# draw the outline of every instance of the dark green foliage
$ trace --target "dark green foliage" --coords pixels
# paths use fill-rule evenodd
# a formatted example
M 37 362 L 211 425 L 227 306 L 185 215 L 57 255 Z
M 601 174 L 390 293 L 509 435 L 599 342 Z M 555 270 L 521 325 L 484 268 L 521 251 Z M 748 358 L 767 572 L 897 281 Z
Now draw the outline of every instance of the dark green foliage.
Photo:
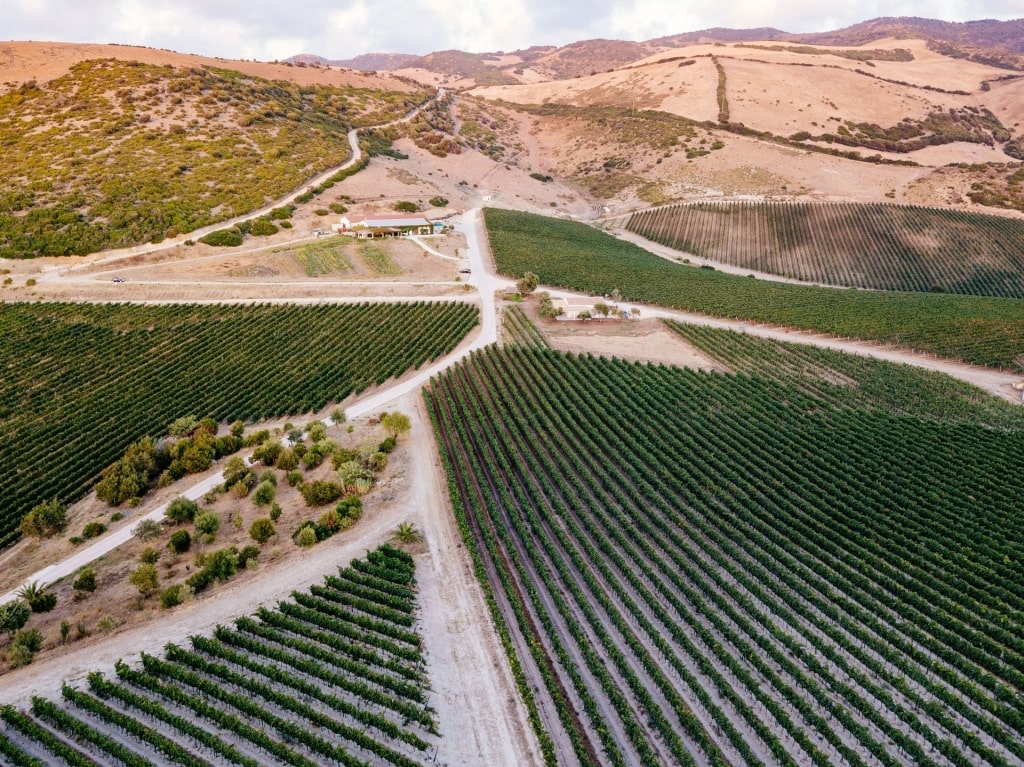
M 231 577 L 237 572 L 239 555 L 237 549 L 231 547 L 216 550 L 203 555 L 201 562 L 201 570 L 194 573 L 186 579 L 185 583 L 196 595 L 218 581 L 225 581 Z
M 118 462 L 99 485 L 107 501 L 118 504 L 142 495 L 153 479 L 158 457 L 148 439 L 130 451 L 124 464 L 119 459 L 141 434 L 158 434 L 183 412 L 209 413 L 219 421 L 263 419 L 316 410 L 452 350 L 478 319 L 478 310 L 467 303 L 422 303 L 327 306 L 170 306 L 6 303 L 0 306 L 0 421 L 0 461 L 19 470 L 0 473 L 0 546 L 13 541 L 22 517 L 43 499 L 73 500 L 91 488 L 104 467 Z M 319 339 L 316 358 L 309 357 L 310 338 Z M 28 446 L 48 459 L 26 460 Z M 273 336 L 273 345 L 259 342 Z
M 81 537 L 85 539 L 90 539 L 98 536 L 106 532 L 107 527 L 104 523 L 93 521 L 84 525 L 82 532 Z
M 530 173 L 530 177 L 543 183 L 548 183 L 553 181 L 553 177 L 549 175 L 543 174 L 538 172 Z
M 161 606 L 166 609 L 176 606 L 182 602 L 185 597 L 186 587 L 182 584 L 174 584 L 165 588 L 160 595 Z
M 243 240 L 243 236 L 240 230 L 236 228 L 235 229 L 217 230 L 199 238 L 199 242 L 213 246 L 238 246 L 242 244 Z
M 1024 336 L 1024 302 L 990 298 L 835 289 L 769 282 L 676 264 L 580 223 L 510 211 L 486 208 L 485 217 L 499 271 L 513 277 L 533 269 L 549 284 L 605 295 L 619 288 L 623 301 L 646 302 L 716 316 L 756 320 L 843 336 L 871 339 L 992 366 L 1010 366 L 1021 351 L 1020 339 Z
M 322 506 L 333 502 L 340 498 L 345 489 L 338 483 L 327 480 L 317 480 L 310 483 L 305 483 L 299 486 L 299 490 L 308 506 Z
M 22 534 L 41 538 L 48 537 L 62 531 L 66 525 L 66 506 L 55 498 L 36 505 L 31 510 L 22 520 L 19 529 Z
M 145 494 L 158 469 L 156 450 L 152 439 L 148 436 L 131 445 L 120 460 L 105 470 L 100 481 L 96 486 L 97 497 L 115 506 Z
M 295 210 L 295 205 L 287 205 L 282 207 L 278 207 L 271 210 L 267 217 L 271 220 L 282 221 L 291 218 Z
M 377 450 L 382 453 L 387 454 L 391 453 L 395 449 L 397 437 L 393 436 L 388 436 L 379 444 Z M 345 458 L 345 460 L 351 460 L 351 456 L 350 458 Z
M 261 218 L 254 221 L 250 230 L 250 233 L 255 236 L 269 236 L 275 234 L 279 231 L 277 226 L 276 226 L 269 220 Z
M 245 569 L 250 562 L 257 562 L 260 552 L 259 546 L 247 545 L 238 553 L 237 564 L 237 569 Z
M 448 199 L 440 196 L 434 196 L 428 201 L 431 206 L 435 207 L 442 208 L 448 205 L 449 201 Z
M 253 503 L 260 507 L 265 506 L 273 502 L 276 492 L 275 485 L 267 481 L 263 481 L 258 484 L 252 496 Z
M 280 441 L 274 440 L 268 440 L 256 450 L 254 451 L 252 456 L 254 461 L 259 461 L 268 466 L 274 466 L 284 449 Z
M 94 592 L 97 588 L 97 574 L 94 568 L 88 567 L 80 571 L 73 583 L 73 589 L 77 592 L 84 592 L 89 593 Z
M 35 613 L 44 613 L 52 611 L 56 607 L 57 601 L 57 596 L 48 590 L 41 590 L 27 600 L 32 612 Z
M 400 201 L 394 204 L 394 209 L 399 212 L 413 213 L 419 211 L 419 207 L 416 203 L 409 201 Z
M 32 611 L 28 603 L 22 600 L 10 600 L 0 605 L 0 632 L 6 632 L 11 633 L 22 628 L 28 620 Z
M 171 501 L 166 510 L 165 515 L 168 520 L 177 524 L 191 523 L 195 518 L 199 510 L 198 503 L 182 496 Z
M 270 439 L 270 432 L 266 429 L 262 429 L 245 436 L 242 443 L 244 447 L 249 447 L 261 445 Z
M 220 519 L 217 513 L 212 510 L 200 512 L 196 517 L 194 521 L 197 532 L 207 535 L 215 535 L 219 528 L 220 524 Z
M 181 554 L 187 552 L 191 545 L 191 535 L 188 530 L 181 529 L 176 531 L 170 536 L 168 545 L 175 554 Z
M 517 346 L 489 347 L 433 379 L 425 394 L 446 469 L 457 519 L 483 581 L 504 604 L 498 616 L 518 641 L 507 646 L 520 663 L 534 664 L 582 764 L 595 743 L 615 762 L 690 764 L 692 740 L 712 764 L 758 764 L 757 745 L 765 743 L 779 764 L 830 764 L 819 743 L 855 764 L 869 753 L 881 764 L 930 763 L 929 749 L 940 748 L 951 764 L 1008 764 L 1024 754 L 1024 723 L 1016 693 L 1024 682 L 1024 584 L 1018 574 L 1022 535 L 1024 409 L 945 376 L 904 366 L 697 326 L 675 328 L 731 372 L 725 374 Z M 706 716 L 696 718 L 687 700 L 698 700 Z
M 233 434 L 220 436 L 216 438 L 213 445 L 215 458 L 220 458 L 234 453 L 241 449 L 243 442 L 242 438 Z

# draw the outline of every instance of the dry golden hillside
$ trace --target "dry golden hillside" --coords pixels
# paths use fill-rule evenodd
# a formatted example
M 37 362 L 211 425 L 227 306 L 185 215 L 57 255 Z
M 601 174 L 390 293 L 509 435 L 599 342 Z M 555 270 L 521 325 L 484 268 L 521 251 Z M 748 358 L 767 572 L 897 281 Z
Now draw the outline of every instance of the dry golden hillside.
M 572 178 L 600 201 L 626 206 L 719 195 L 791 196 L 802 195 L 868 200 L 903 200 L 913 185 L 913 199 L 931 204 L 972 204 L 1015 208 L 1006 193 L 1015 164 L 1013 142 L 1022 134 L 1024 74 L 940 54 L 924 40 L 882 39 L 860 47 L 816 46 L 779 41 L 726 44 L 697 44 L 667 50 L 609 71 L 569 79 L 474 88 L 470 94 L 498 107 L 530 116 L 530 144 L 532 168 L 562 178 Z M 1010 163 L 1001 181 L 986 173 L 991 189 L 983 195 L 971 187 L 981 170 L 962 170 L 953 188 L 926 180 L 935 170 L 956 164 L 978 168 Z
M 115 59 L 136 61 L 147 64 L 181 67 L 196 66 L 222 67 L 269 80 L 284 80 L 301 86 L 318 85 L 381 89 L 409 92 L 416 90 L 417 86 L 406 79 L 387 73 L 370 73 L 351 70 L 205 57 L 139 46 L 43 42 L 8 41 L 0 43 L 0 87 L 9 88 L 31 80 L 45 82 L 66 74 L 75 63 L 92 59 Z

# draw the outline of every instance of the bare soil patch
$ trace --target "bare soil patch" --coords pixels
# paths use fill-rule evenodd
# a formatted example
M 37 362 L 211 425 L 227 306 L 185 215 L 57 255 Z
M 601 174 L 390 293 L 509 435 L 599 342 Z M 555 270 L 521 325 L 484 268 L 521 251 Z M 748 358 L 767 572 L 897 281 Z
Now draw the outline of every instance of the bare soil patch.
M 536 317 L 535 308 L 531 306 L 527 311 L 554 348 L 578 354 L 589 354 L 706 370 L 727 370 L 722 365 L 665 327 L 661 321 L 656 319 L 624 320 L 620 319 L 596 319 L 583 322 L 579 321 L 540 319 Z
M 407 82 L 389 73 L 369 73 L 346 69 L 290 65 L 286 64 L 213 58 L 146 47 L 125 45 L 22 41 L 0 42 L 0 82 L 22 83 L 29 80 L 48 81 L 64 75 L 74 64 L 84 60 L 113 58 L 156 65 L 191 66 L 208 66 L 226 68 L 271 80 L 285 80 L 301 85 L 321 84 L 342 87 L 384 88 L 404 92 L 411 92 L 415 88 Z

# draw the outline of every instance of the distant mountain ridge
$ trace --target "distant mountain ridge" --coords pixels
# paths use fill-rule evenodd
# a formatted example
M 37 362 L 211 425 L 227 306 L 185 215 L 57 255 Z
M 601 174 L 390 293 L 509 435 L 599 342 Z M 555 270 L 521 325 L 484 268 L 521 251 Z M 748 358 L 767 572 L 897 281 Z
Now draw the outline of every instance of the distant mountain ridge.
M 540 46 L 509 52 L 472 53 L 452 50 L 436 52 L 422 56 L 399 53 L 370 53 L 343 60 L 331 60 L 315 54 L 300 54 L 287 59 L 289 63 L 340 67 L 368 71 L 391 71 L 404 68 L 419 68 L 451 76 L 475 78 L 482 84 L 508 82 L 526 65 L 553 79 L 564 79 L 626 65 L 659 51 L 698 43 L 776 41 L 823 45 L 859 46 L 884 38 L 918 38 L 955 46 L 961 58 L 977 58 L 979 49 L 998 49 L 1024 55 L 1024 18 L 1005 21 L 989 19 L 964 22 L 953 22 L 917 17 L 879 17 L 836 30 L 817 33 L 791 33 L 771 27 L 742 29 L 712 28 L 670 35 L 641 42 L 599 39 L 579 41 L 560 47 Z M 1011 56 L 1006 64 L 1017 69 L 1022 62 Z

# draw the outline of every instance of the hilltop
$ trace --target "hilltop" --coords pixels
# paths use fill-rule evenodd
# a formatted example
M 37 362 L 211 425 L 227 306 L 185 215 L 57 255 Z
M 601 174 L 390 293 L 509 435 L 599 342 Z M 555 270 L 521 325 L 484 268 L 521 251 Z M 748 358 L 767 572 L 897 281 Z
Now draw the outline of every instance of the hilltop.
M 0 44 L 0 127 L 12 161 L 0 186 L 0 254 L 10 257 L 78 254 L 160 240 L 259 209 L 349 158 L 347 131 L 361 127 L 366 151 L 377 158 L 344 195 L 386 201 L 445 199 L 458 207 L 485 204 L 540 210 L 546 207 L 584 218 L 671 202 L 712 197 L 886 201 L 1010 211 L 1024 210 L 1021 177 L 1024 72 L 1015 70 L 1023 22 L 973 22 L 961 26 L 919 19 L 877 19 L 816 37 L 767 28 L 736 30 L 711 29 L 639 42 L 598 39 L 485 54 L 441 51 L 418 57 L 375 53 L 360 60 L 377 71 L 357 71 L 309 53 L 288 62 L 225 61 L 145 48 L 49 43 Z M 408 123 L 381 129 L 443 91 L 444 96 Z M 328 206 L 313 200 L 302 218 Z

